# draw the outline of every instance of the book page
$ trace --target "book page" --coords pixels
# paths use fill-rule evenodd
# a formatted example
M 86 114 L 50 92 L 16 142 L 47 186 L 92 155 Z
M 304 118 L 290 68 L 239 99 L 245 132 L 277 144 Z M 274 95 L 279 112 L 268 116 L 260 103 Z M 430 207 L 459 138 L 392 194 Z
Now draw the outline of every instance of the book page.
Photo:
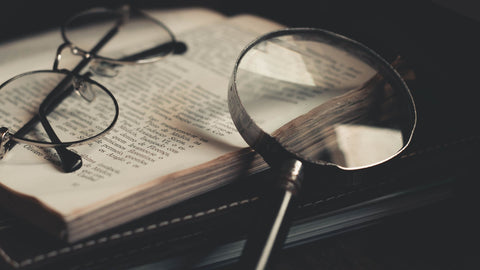
M 220 19 L 217 14 L 215 19 L 204 25 L 195 21 L 195 17 L 183 12 L 180 16 L 169 15 L 172 20 L 171 27 L 178 39 L 186 43 L 189 48 L 184 55 L 174 55 L 153 64 L 121 66 L 118 70 L 118 75 L 112 79 L 94 75 L 93 79 L 105 86 L 115 95 L 120 107 L 120 114 L 117 124 L 105 137 L 89 144 L 70 148 L 83 157 L 83 168 L 67 175 L 52 164 L 57 160 L 54 152 L 23 144 L 17 145 L 0 163 L 0 183 L 21 194 L 37 198 L 41 203 L 59 213 L 68 220 L 86 213 L 91 210 L 113 202 L 136 192 L 150 182 L 161 185 L 163 181 L 172 181 L 169 175 L 209 161 L 247 146 L 237 132 L 230 118 L 227 106 L 228 83 L 236 58 L 245 45 L 262 33 L 270 31 L 279 26 L 255 17 L 243 16 L 232 19 Z M 14 63 L 11 52 L 19 53 L 18 48 L 27 48 L 30 40 L 5 45 L 0 52 L 2 71 L 10 67 L 10 61 L 14 68 L 2 75 L 2 80 L 27 67 L 38 68 L 50 64 L 53 59 L 48 57 L 60 42 L 51 32 L 37 37 L 37 41 L 44 41 L 41 47 L 50 48 L 33 52 L 29 57 L 39 64 L 28 65 L 23 58 Z M 175 20 L 191 20 L 192 24 L 175 26 Z
M 38 70 L 51 70 L 53 65 L 57 48 L 63 41 L 61 36 L 60 25 L 48 31 L 16 40 L 0 43 L 0 84 L 8 79 L 19 74 L 29 71 Z M 181 8 L 183 9 L 159 10 L 144 10 L 148 15 L 162 22 L 175 34 L 181 32 L 217 21 L 225 19 L 225 16 L 215 11 L 202 8 Z M 70 59 L 74 64 L 80 59 Z

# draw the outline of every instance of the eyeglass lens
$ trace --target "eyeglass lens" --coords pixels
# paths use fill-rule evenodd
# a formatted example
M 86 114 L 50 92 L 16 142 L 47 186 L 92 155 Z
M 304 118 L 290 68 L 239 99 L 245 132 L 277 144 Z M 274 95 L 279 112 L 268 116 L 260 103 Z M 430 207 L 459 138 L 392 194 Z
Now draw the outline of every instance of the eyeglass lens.
M 68 21 L 63 27 L 63 35 L 67 42 L 71 43 L 77 48 L 88 53 L 107 32 L 118 26 L 118 30 L 108 43 L 104 45 L 101 49 L 95 56 L 100 57 L 107 60 L 125 62 L 145 62 L 153 61 L 166 55 L 172 52 L 174 48 L 174 39 L 172 34 L 164 25 L 140 12 L 135 10 L 110 10 L 98 9 L 77 15 Z
M 93 137 L 101 133 L 109 127 L 116 117 L 116 105 L 111 96 L 98 85 L 88 80 L 83 80 L 76 78 L 64 87 L 75 87 L 74 91 L 63 91 L 68 94 L 59 104 L 50 108 L 46 118 L 61 142 L 66 145 Z M 37 115 L 39 106 L 56 86 L 67 77 L 68 73 L 48 71 L 40 71 L 21 75 L 4 86 L 0 91 L 0 103 L 1 107 L 0 122 L 14 131 L 18 131 Z M 19 139 L 26 140 L 40 144 L 56 143 L 51 140 L 39 122 L 27 132 L 16 132 L 14 136 Z

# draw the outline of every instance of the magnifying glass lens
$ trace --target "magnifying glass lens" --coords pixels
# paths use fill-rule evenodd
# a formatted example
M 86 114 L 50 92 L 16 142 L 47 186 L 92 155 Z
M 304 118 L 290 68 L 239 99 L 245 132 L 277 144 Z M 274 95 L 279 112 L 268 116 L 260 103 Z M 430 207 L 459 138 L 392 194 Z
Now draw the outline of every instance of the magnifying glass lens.
M 280 146 L 301 159 L 322 164 L 332 164 L 345 169 L 353 169 L 371 166 L 393 157 L 403 149 L 410 139 L 414 125 L 413 102 L 406 86 L 395 71 L 386 62 L 373 52 L 359 43 L 331 33 L 322 31 L 307 30 L 278 32 L 259 40 L 248 48 L 237 63 L 234 83 L 242 106 L 258 128 L 273 138 Z

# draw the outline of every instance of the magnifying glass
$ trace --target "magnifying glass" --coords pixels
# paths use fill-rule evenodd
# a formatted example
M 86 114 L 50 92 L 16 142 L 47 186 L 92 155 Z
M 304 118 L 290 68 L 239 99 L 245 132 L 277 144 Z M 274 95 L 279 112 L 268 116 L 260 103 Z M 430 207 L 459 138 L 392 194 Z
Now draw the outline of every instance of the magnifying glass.
M 276 175 L 271 187 L 262 197 L 266 210 L 259 214 L 259 222 L 249 236 L 240 261 L 241 269 L 263 269 L 268 266 L 272 252 L 280 248 L 288 231 L 289 223 L 287 216 L 301 188 L 304 172 L 313 169 L 326 166 L 350 171 L 364 169 L 383 163 L 399 155 L 411 141 L 417 120 L 415 105 L 407 85 L 393 67 L 380 56 L 360 43 L 340 35 L 320 29 L 294 28 L 273 32 L 260 37 L 248 45 L 241 53 L 235 65 L 228 94 L 229 109 L 234 123 L 244 139 L 270 166 Z

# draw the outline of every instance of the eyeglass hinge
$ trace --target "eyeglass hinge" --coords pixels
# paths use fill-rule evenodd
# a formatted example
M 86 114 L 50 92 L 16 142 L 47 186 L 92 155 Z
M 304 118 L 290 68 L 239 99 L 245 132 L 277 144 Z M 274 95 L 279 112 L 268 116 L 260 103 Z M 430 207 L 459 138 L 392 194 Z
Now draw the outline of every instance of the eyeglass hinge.
M 8 151 L 8 149 L 6 146 L 7 144 L 10 140 L 10 133 L 9 133 L 7 128 L 3 127 L 0 127 L 0 160 L 3 159 L 3 158 Z

